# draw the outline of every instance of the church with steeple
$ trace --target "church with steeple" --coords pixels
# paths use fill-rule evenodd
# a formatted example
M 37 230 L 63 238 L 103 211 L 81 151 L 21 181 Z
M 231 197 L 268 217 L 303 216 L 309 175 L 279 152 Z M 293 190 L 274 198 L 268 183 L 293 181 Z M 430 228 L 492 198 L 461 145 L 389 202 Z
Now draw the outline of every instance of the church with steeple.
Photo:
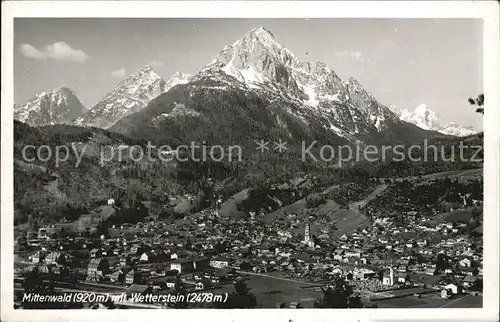
M 304 232 L 304 238 L 303 243 L 304 243 L 309 247 L 314 248 L 315 246 L 313 239 L 311 237 L 310 227 L 310 223 L 308 221 L 305 225 Z

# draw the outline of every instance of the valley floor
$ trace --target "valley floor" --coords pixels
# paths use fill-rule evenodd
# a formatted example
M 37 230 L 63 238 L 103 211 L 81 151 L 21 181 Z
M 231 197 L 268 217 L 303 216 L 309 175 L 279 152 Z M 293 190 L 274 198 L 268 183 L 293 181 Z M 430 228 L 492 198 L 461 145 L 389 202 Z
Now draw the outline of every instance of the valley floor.
M 255 307 L 267 308 L 286 307 L 314 307 L 323 296 L 323 292 L 340 281 L 352 290 L 351 296 L 359 296 L 364 307 L 397 308 L 482 307 L 482 208 L 475 199 L 475 182 L 482 173 L 474 171 L 437 174 L 431 177 L 359 184 L 353 183 L 330 186 L 271 212 L 262 218 L 245 218 L 230 215 L 232 211 L 242 212 L 242 205 L 255 205 L 253 198 L 267 196 L 247 191 L 229 199 L 230 205 L 205 209 L 199 213 L 169 222 L 162 220 L 145 220 L 131 224 L 113 225 L 101 236 L 62 236 L 56 226 L 42 227 L 24 244 L 17 241 L 15 254 L 16 296 L 19 301 L 29 289 L 25 281 L 30 281 L 37 292 L 67 292 L 147 294 L 177 294 L 179 288 L 188 293 L 208 293 L 226 298 L 240 298 L 237 288 L 242 282 L 256 301 Z M 107 204 L 94 213 L 104 221 L 119 215 L 123 211 Z M 170 306 L 153 303 L 136 304 L 125 301 L 117 306 L 163 308 Z M 431 211 L 442 210 L 436 213 L 429 212 L 429 202 L 435 189 L 444 189 Z M 188 303 L 188 307 L 217 307 L 216 303 Z M 454 198 L 463 195 L 463 202 L 439 201 Z M 269 191 L 268 196 L 272 202 L 282 202 Z M 100 303 L 88 303 L 83 307 L 92 307 Z M 220 208 L 225 208 L 226 215 L 221 217 Z M 22 232 L 18 226 L 15 234 Z M 450 175 L 457 179 L 449 181 Z

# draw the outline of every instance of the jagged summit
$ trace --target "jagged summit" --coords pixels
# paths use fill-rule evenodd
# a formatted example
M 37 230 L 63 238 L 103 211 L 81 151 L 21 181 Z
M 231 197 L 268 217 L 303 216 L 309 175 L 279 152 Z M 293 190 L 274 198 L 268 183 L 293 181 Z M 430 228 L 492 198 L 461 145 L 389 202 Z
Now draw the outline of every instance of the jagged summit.
M 145 65 L 134 73 L 130 74 L 123 80 L 110 92 L 87 113 L 75 121 L 75 125 L 84 126 L 92 126 L 106 128 L 110 127 L 123 117 L 137 112 L 144 108 L 150 101 L 167 91 L 175 85 L 188 83 L 191 79 L 191 75 L 180 72 L 175 73 L 167 82 L 159 76 L 151 65 Z
M 166 90 L 168 90 L 178 84 L 185 84 L 189 82 L 191 80 L 192 76 L 192 75 L 185 73 L 180 72 L 176 72 L 166 83 Z
M 429 129 L 437 129 L 441 124 L 440 118 L 438 114 L 432 111 L 424 104 L 421 104 L 416 107 L 414 111 L 404 110 L 400 111 L 400 118 L 406 121 L 413 123 L 422 128 Z
M 352 77 L 344 81 L 326 64 L 320 61 L 302 61 L 276 39 L 272 32 L 262 26 L 249 31 L 231 45 L 224 47 L 217 57 L 196 75 L 194 79 L 202 77 L 216 78 L 221 74 L 233 77 L 243 86 L 256 90 L 262 90 L 288 96 L 292 99 L 301 101 L 304 107 L 313 109 L 321 116 L 329 119 L 328 126 L 345 136 L 351 133 L 367 133 L 373 130 L 379 131 L 385 128 L 387 122 L 399 122 L 399 118 L 389 109 L 378 102 L 372 95 L 367 92 L 357 80 Z
M 419 115 L 429 118 L 429 116 L 436 117 L 436 118 L 440 116 L 436 113 L 432 111 L 424 104 L 419 104 L 414 111 L 416 113 Z
M 123 80 L 110 92 L 90 110 L 84 115 L 75 121 L 75 125 L 84 126 L 92 126 L 106 128 L 111 126 L 123 117 L 136 112 L 145 107 L 148 102 L 166 90 L 166 83 L 153 69 L 151 65 L 147 65 L 142 67 L 136 72 L 129 75 Z
M 161 79 L 161 78 L 155 71 L 151 65 L 145 65 L 138 70 L 134 73 L 127 75 L 127 77 L 117 85 L 121 86 L 128 83 L 135 82 L 139 81 L 137 80 L 139 79 L 143 79 L 140 81 L 153 81 Z
M 274 85 L 278 85 L 296 97 L 309 96 L 315 96 L 319 93 L 312 93 L 313 87 L 320 86 L 320 83 L 327 83 L 326 86 L 333 87 L 337 93 L 331 93 L 342 96 L 342 82 L 335 72 L 324 63 L 320 61 L 305 62 L 300 60 L 277 40 L 271 31 L 263 27 L 258 27 L 249 31 L 240 39 L 236 41 L 231 45 L 224 48 L 219 54 L 203 71 L 212 68 L 218 68 L 226 74 L 234 77 L 252 87 L 258 87 L 270 83 Z M 317 97 L 310 97 L 310 103 L 316 107 Z M 318 83 L 313 85 L 312 81 Z
M 251 34 L 257 34 L 255 35 L 261 34 L 265 34 L 269 35 L 274 38 L 274 36 L 270 30 L 262 26 L 259 27 L 251 29 L 248 33 Z
M 462 126 L 452 122 L 446 122 L 435 112 L 428 108 L 426 104 L 420 104 L 412 111 L 406 110 L 401 110 L 399 114 L 401 120 L 414 124 L 418 126 L 423 129 L 435 131 L 445 134 L 457 136 L 464 136 L 476 133 L 478 132 L 471 127 Z
M 16 106 L 14 112 L 14 118 L 20 121 L 33 126 L 38 126 L 54 124 L 61 124 L 70 123 L 76 118 L 82 115 L 87 111 L 73 91 L 69 87 L 61 86 L 47 92 L 43 92 L 29 99 L 25 104 Z
M 173 92 L 166 93 L 149 105 L 145 110 L 126 118 L 112 129 L 125 133 L 146 131 L 145 127 L 135 129 L 135 124 L 149 124 L 149 134 L 161 130 L 165 132 L 181 128 L 190 122 L 202 122 L 211 121 L 204 131 L 210 133 L 216 128 L 235 123 L 233 128 L 223 130 L 230 132 L 253 126 L 259 129 L 262 125 L 261 119 L 250 120 L 246 114 L 259 115 L 264 121 L 272 115 L 273 119 L 265 123 L 283 131 L 289 137 L 303 137 L 316 136 L 327 137 L 334 141 L 340 137 L 344 140 L 356 142 L 358 136 L 369 137 L 387 129 L 395 123 L 403 123 L 392 111 L 380 103 L 353 78 L 343 81 L 326 63 L 319 61 L 302 61 L 278 41 L 271 31 L 263 27 L 259 27 L 250 30 L 230 45 L 225 46 L 213 60 L 192 77 L 180 73 L 173 76 L 173 80 L 180 80 L 186 85 Z M 256 97 L 267 105 L 255 107 Z M 226 111 L 221 116 L 222 106 L 231 106 L 234 108 Z M 244 98 L 234 102 L 233 98 L 244 93 Z M 237 137 L 238 133 L 227 133 L 226 137 Z M 201 128 L 198 123 L 193 123 L 191 127 Z M 236 118 L 219 124 L 228 117 Z M 247 99 L 251 100 L 248 106 L 244 103 Z M 238 118 L 240 112 L 246 116 Z M 258 132 L 254 128 L 252 136 Z M 245 125 L 242 120 L 250 122 Z M 217 102 L 215 106 L 209 106 Z
M 76 125 L 109 128 L 121 119 L 137 114 L 138 116 L 122 123 L 116 128 L 128 133 L 128 126 L 134 127 L 134 120 L 141 120 L 138 125 L 150 124 L 153 132 L 162 127 L 162 122 L 168 122 L 173 129 L 179 126 L 174 124 L 177 117 L 213 119 L 214 125 L 225 116 L 220 116 L 215 119 L 210 113 L 216 113 L 220 105 L 210 108 L 209 104 L 219 100 L 221 104 L 235 105 L 242 104 L 244 100 L 233 102 L 233 94 L 240 93 L 269 102 L 257 112 L 272 115 L 282 114 L 274 126 L 279 127 L 289 136 L 293 136 L 292 131 L 307 136 L 317 132 L 319 136 L 330 135 L 356 143 L 361 136 L 365 139 L 394 127 L 405 126 L 398 116 L 391 110 L 379 102 L 353 76 L 343 81 L 326 63 L 319 61 L 302 61 L 278 41 L 271 31 L 263 27 L 257 27 L 247 32 L 231 45 L 225 46 L 211 62 L 193 76 L 178 71 L 167 82 L 157 74 L 151 65 L 145 65 L 134 73 L 130 74 L 89 111 L 75 121 Z M 166 92 L 177 84 L 185 84 L 169 96 Z M 139 113 L 151 102 L 152 107 L 143 115 Z M 245 126 L 239 120 L 231 121 L 240 128 Z M 226 113 L 235 113 L 239 109 L 235 109 Z M 174 105 L 166 104 L 171 99 Z M 190 99 L 185 102 L 182 97 Z M 152 100 L 162 95 L 158 100 Z
M 253 29 L 246 33 L 240 41 L 253 42 L 259 41 L 263 45 L 270 50 L 281 49 L 287 49 L 276 39 L 271 31 L 263 27 L 259 27 Z
M 75 94 L 75 92 L 69 88 L 65 86 L 60 86 L 50 91 L 54 92 L 56 91 L 59 92 L 69 94 Z
M 155 70 L 153 68 L 152 65 L 148 65 L 150 64 L 146 65 L 145 65 L 138 70 L 141 71 L 146 72 L 153 71 Z
M 211 68 L 218 68 L 228 75 L 235 77 L 240 81 L 252 85 L 274 82 L 282 83 L 287 87 L 294 84 L 288 84 L 287 77 L 282 71 L 282 66 L 290 65 L 291 61 L 297 60 L 293 54 L 277 41 L 271 32 L 262 27 L 250 30 L 242 38 L 236 41 L 231 46 L 226 46 L 212 62 L 206 67 Z

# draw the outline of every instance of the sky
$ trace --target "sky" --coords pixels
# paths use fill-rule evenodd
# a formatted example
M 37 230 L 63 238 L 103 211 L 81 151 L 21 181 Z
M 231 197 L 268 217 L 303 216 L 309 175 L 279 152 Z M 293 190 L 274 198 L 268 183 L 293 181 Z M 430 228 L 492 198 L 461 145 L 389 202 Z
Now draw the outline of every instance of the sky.
M 16 104 L 22 104 L 36 94 L 62 86 L 71 88 L 87 108 L 91 108 L 125 76 L 148 64 L 167 81 L 176 71 L 193 74 L 205 66 L 226 46 L 241 38 L 249 30 L 261 26 L 271 31 L 276 39 L 303 61 L 319 60 L 325 63 L 344 79 L 354 77 L 383 104 L 411 110 L 422 104 L 436 112 L 445 120 L 482 129 L 482 120 L 468 104 L 467 98 L 483 92 L 482 51 L 482 21 L 477 19 L 370 19 L 362 18 L 296 19 L 228 19 L 200 18 L 196 19 L 164 18 L 135 19 L 115 18 L 16 18 L 14 22 L 14 98 Z

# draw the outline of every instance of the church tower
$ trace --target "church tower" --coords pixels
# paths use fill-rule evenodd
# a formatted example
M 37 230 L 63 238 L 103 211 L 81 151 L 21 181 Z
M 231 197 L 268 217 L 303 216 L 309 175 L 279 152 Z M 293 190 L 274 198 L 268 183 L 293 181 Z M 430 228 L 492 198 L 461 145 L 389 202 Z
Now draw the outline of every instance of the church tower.
M 304 236 L 304 241 L 307 245 L 311 239 L 310 232 L 310 224 L 308 221 L 305 225 Z
M 315 247 L 314 242 L 311 237 L 310 227 L 310 223 L 308 221 L 305 225 L 304 234 L 304 243 L 309 247 L 313 248 Z

